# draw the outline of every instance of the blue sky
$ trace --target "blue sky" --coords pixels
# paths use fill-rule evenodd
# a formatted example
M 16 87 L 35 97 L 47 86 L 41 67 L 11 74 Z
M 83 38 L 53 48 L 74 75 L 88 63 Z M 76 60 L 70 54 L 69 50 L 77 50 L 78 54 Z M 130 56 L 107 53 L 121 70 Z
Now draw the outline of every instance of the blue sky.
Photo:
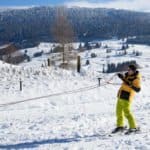
M 23 6 L 35 6 L 54 5 L 63 5 L 63 4 L 69 7 L 77 6 L 79 7 L 83 7 L 100 8 L 108 8 L 123 9 L 127 9 L 131 10 L 138 11 L 150 12 L 150 0 L 0 0 L 0 7 Z
M 56 4 L 63 3 L 63 0 L 0 0 L 0 6 L 24 6 L 37 5 L 41 5 Z
M 71 2 L 80 2 L 77 0 L 71 0 L 73 1 L 69 0 L 0 0 L 0 6 L 23 6 L 38 5 L 58 5 L 65 4 Z M 99 2 L 113 1 L 115 0 L 99 0 Z M 97 2 L 97 0 L 89 0 L 89 2 Z M 79 0 L 82 1 L 84 0 Z

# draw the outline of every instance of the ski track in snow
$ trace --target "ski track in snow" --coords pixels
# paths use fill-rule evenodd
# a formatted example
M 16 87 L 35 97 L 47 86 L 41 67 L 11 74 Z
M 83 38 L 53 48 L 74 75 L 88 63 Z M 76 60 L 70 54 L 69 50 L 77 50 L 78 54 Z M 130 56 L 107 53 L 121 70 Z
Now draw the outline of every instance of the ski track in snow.
M 149 79 L 149 61 L 150 51 L 148 46 L 135 45 L 134 47 L 129 47 L 129 52 L 134 49 L 138 49 L 142 51 L 143 55 L 136 58 L 130 56 L 114 57 L 115 52 L 111 53 L 110 61 L 115 62 L 126 60 L 137 60 L 138 64 L 142 67 L 140 70 L 143 76 L 142 85 L 142 92 L 136 95 L 133 105 L 133 110 L 139 125 L 142 129 L 142 133 L 135 135 L 115 135 L 111 137 L 108 136 L 113 128 L 115 127 L 115 113 L 116 97 L 119 85 L 107 85 L 88 91 L 73 94 L 58 96 L 31 101 L 5 107 L 0 107 L 0 149 L 30 149 L 45 150 L 49 149 L 80 150 L 84 149 L 87 150 L 103 149 L 107 150 L 124 149 L 135 150 L 133 149 L 150 150 L 150 101 L 149 88 L 150 84 Z M 99 57 L 90 60 L 90 66 L 84 66 L 81 75 L 78 74 L 74 71 L 69 71 L 53 68 L 48 68 L 32 67 L 32 63 L 26 64 L 16 67 L 0 62 L 0 89 L 1 95 L 0 104 L 3 104 L 37 97 L 65 91 L 75 90 L 83 87 L 87 87 L 98 83 L 96 77 L 99 75 L 106 79 L 101 81 L 103 83 L 114 75 L 112 74 L 108 75 L 104 75 L 98 72 L 103 69 L 101 69 L 105 59 L 105 50 L 91 50 L 97 53 Z M 118 47 L 119 43 L 118 41 L 106 41 L 107 44 L 113 47 Z M 19 83 L 21 77 L 23 84 L 23 91 L 19 91 Z M 119 79 L 115 77 L 112 82 L 115 83 L 120 83 Z M 85 52 L 80 55 L 83 59 L 85 56 Z M 42 49 L 44 49 L 44 45 L 42 45 Z

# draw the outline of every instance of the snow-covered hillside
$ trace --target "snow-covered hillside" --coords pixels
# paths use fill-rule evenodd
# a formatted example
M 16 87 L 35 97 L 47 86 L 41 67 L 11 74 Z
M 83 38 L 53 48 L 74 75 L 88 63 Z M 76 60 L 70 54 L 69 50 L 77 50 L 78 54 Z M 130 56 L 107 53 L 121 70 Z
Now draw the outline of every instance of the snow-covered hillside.
M 62 149 L 67 150 L 102 150 L 113 150 L 118 149 L 122 150 L 126 149 L 131 150 L 137 149 L 148 150 L 150 149 L 150 104 L 149 100 L 150 96 L 149 92 L 150 84 L 149 77 L 150 79 L 150 47 L 141 45 L 129 45 L 128 54 L 125 56 L 116 56 L 116 50 L 120 45 L 120 41 L 107 41 L 103 42 L 113 49 L 112 53 L 106 54 L 106 49 L 102 48 L 93 50 L 89 52 L 80 53 L 82 64 L 82 69 L 81 74 L 76 73 L 76 71 L 69 71 L 54 67 L 40 67 L 42 62 L 41 58 L 37 58 L 29 63 L 25 63 L 15 66 L 0 62 L 0 91 L 1 95 L 0 102 L 0 149 L 19 149 L 58 150 Z M 109 137 L 108 135 L 115 126 L 115 106 L 117 101 L 116 96 L 121 83 L 121 82 L 115 74 L 103 74 L 102 71 L 103 64 L 110 62 L 122 62 L 125 60 L 136 60 L 140 67 L 140 71 L 142 75 L 142 91 L 138 94 L 136 96 L 133 103 L 133 110 L 138 123 L 142 130 L 142 133 L 134 135 L 124 136 L 126 135 L 116 135 Z M 86 67 L 85 62 L 93 51 L 97 54 L 97 58 L 89 58 L 91 64 Z M 136 56 L 132 55 L 132 50 L 138 50 L 142 52 L 143 56 Z M 39 47 L 44 51 L 49 49 L 50 45 L 45 48 L 45 44 Z M 101 85 L 99 88 L 97 77 L 102 77 Z M 23 90 L 20 92 L 20 79 L 23 84 Z M 111 79 L 111 84 L 105 83 Z M 71 91 L 68 94 L 67 91 Z

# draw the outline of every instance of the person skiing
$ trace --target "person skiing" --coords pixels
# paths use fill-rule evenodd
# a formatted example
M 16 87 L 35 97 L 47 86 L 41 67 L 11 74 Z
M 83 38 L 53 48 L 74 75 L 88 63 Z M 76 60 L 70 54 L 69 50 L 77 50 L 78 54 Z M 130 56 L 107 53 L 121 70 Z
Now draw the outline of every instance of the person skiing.
M 131 109 L 131 104 L 133 99 L 136 92 L 140 92 L 141 88 L 141 76 L 135 65 L 132 64 L 128 66 L 128 71 L 124 74 L 119 73 L 117 74 L 118 76 L 123 82 L 118 92 L 118 99 L 116 107 L 117 125 L 117 127 L 111 132 L 114 133 L 118 132 L 122 132 L 127 128 L 124 125 L 124 117 L 127 118 L 129 124 L 129 128 L 127 132 L 125 133 L 135 132 L 139 129 L 138 128 L 134 117 L 130 109 Z

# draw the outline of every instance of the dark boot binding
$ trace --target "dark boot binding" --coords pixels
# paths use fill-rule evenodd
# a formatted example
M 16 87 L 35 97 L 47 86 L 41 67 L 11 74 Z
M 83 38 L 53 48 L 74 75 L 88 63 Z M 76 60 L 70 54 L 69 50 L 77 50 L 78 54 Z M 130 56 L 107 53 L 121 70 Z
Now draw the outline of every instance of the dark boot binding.
M 125 127 L 116 127 L 112 132 L 112 134 L 119 132 L 122 132 L 127 129 L 126 125 Z

